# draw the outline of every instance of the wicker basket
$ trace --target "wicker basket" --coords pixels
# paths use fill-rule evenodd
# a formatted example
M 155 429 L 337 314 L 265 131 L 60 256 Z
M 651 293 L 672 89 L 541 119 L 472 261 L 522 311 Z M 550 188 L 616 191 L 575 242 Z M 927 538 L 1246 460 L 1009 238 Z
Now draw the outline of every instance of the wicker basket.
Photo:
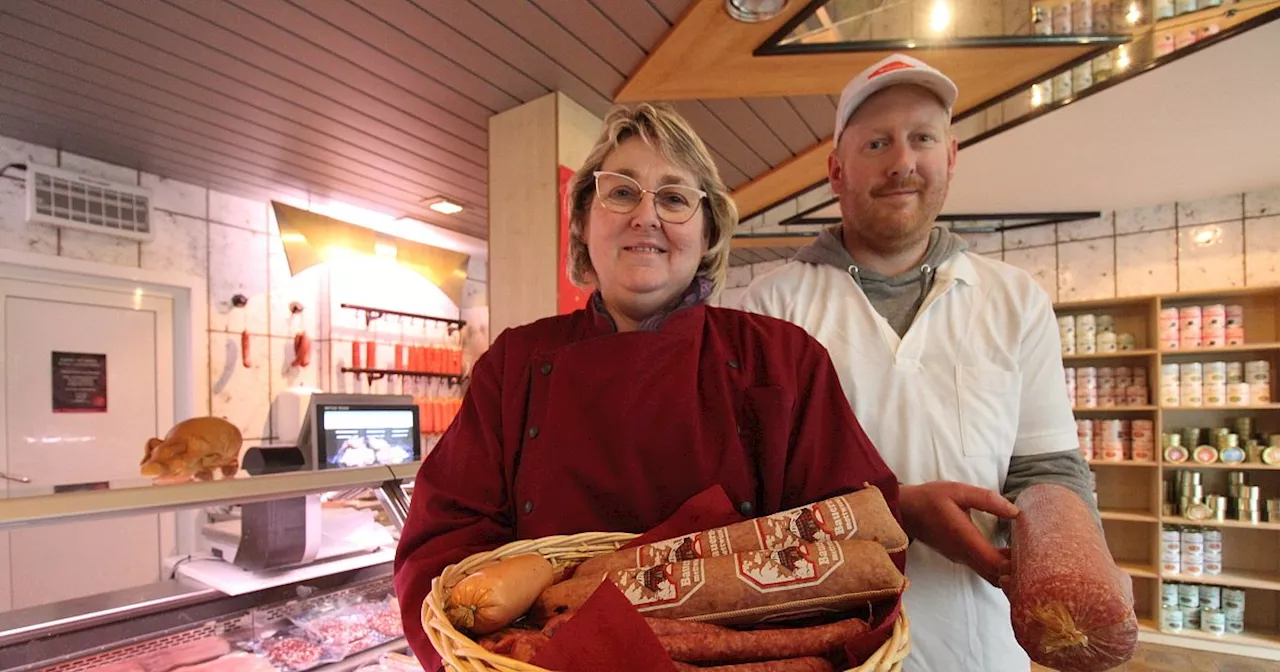
M 630 533 L 583 533 L 575 535 L 546 537 L 514 542 L 489 552 L 474 555 L 446 568 L 433 582 L 431 591 L 422 607 L 422 620 L 428 638 L 452 672 L 549 672 L 543 668 L 488 652 L 472 640 L 455 629 L 445 615 L 444 606 L 447 595 L 446 586 L 452 586 L 459 580 L 489 562 L 520 554 L 539 553 L 558 566 L 614 551 L 638 536 Z M 890 639 L 861 665 L 846 672 L 899 672 L 910 648 L 908 620 L 903 610 L 894 625 Z

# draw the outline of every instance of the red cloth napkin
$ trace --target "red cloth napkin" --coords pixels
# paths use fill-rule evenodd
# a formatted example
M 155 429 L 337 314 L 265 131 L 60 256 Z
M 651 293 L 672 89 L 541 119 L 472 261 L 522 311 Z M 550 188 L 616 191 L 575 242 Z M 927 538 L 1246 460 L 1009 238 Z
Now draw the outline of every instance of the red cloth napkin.
M 676 672 L 675 666 L 640 614 L 612 582 L 604 581 L 570 620 L 565 623 L 532 661 L 535 666 L 565 672 Z
M 694 496 L 681 505 L 669 518 L 623 547 L 629 548 L 733 524 L 745 520 L 738 512 L 722 486 L 716 484 Z

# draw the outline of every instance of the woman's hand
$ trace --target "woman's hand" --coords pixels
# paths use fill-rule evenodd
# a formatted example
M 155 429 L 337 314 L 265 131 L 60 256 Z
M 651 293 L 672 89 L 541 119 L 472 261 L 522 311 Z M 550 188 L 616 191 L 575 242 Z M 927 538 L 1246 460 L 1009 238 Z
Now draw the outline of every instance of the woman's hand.
M 936 481 L 919 485 L 901 485 L 899 496 L 900 511 L 909 536 L 926 544 L 954 562 L 967 565 L 994 586 L 1000 587 L 1000 576 L 1009 573 L 1009 560 L 1007 551 L 994 546 L 972 521 L 969 512 L 974 509 L 986 512 L 1001 518 L 1015 518 L 1019 510 L 1009 501 L 994 491 L 958 482 Z

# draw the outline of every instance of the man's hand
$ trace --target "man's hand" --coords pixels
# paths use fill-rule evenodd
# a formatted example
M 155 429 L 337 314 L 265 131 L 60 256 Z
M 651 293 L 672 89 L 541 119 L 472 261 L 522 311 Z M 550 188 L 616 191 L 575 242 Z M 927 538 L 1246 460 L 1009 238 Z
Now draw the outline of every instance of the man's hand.
M 899 495 L 899 506 L 908 535 L 926 544 L 954 562 L 967 565 L 994 586 L 1000 587 L 1000 577 L 1009 573 L 1009 561 L 1007 552 L 996 548 L 975 525 L 968 512 L 974 509 L 989 513 L 1001 518 L 1015 518 L 1019 511 L 1013 504 L 994 491 L 958 482 L 937 481 L 919 485 L 901 485 Z

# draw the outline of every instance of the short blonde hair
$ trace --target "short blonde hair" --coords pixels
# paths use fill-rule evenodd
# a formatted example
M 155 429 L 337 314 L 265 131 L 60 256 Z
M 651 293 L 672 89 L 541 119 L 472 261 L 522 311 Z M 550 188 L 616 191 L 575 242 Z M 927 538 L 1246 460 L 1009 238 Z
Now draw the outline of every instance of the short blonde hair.
M 705 235 L 708 239 L 708 250 L 701 260 L 694 276 L 708 279 L 712 285 L 711 297 L 718 296 L 724 287 L 729 261 L 731 240 L 738 222 L 737 208 L 707 148 L 685 119 L 666 104 L 641 103 L 633 106 L 615 106 L 605 118 L 603 132 L 584 163 L 574 176 L 566 196 L 570 216 L 567 270 L 571 281 L 579 287 L 587 286 L 594 271 L 583 233 L 595 192 L 594 172 L 599 171 L 608 155 L 626 140 L 637 136 L 656 150 L 668 161 L 692 173 L 697 182 L 696 187 L 707 192 Z

